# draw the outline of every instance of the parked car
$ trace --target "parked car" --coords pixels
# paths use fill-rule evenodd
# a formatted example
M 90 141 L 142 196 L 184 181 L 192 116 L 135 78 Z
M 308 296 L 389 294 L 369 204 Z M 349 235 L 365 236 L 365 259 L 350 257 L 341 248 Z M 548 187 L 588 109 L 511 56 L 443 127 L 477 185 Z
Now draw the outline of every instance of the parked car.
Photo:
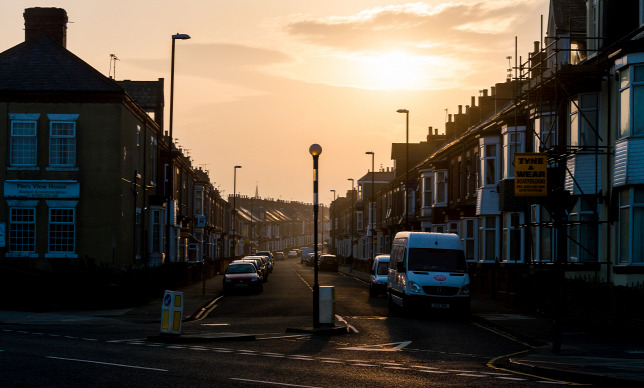
M 264 256 L 268 258 L 268 263 L 269 272 L 271 272 L 272 273 L 274 265 L 274 258 L 271 252 L 269 251 L 259 251 L 255 253 L 254 256 Z
M 268 267 L 264 258 L 265 257 L 259 256 L 246 256 L 239 260 L 237 260 L 234 262 L 241 261 L 252 261 L 256 263 L 258 267 L 261 271 L 262 272 L 263 280 L 265 283 L 268 279 L 269 273 Z
M 298 252 L 294 250 L 290 250 L 292 251 L 289 251 L 287 256 L 289 257 L 287 258 L 297 258 L 298 256 Z
M 338 269 L 338 260 L 336 256 L 334 255 L 328 254 L 324 254 L 319 257 L 318 265 L 318 269 L 321 270 L 337 271 Z
M 386 292 L 390 259 L 390 255 L 386 254 L 382 254 L 375 257 L 370 273 L 369 294 L 372 297 L 378 296 L 380 294 Z
M 314 252 L 311 252 L 307 254 L 302 256 L 301 262 L 305 263 L 308 266 L 312 266 L 314 265 L 313 258 L 315 254 Z
M 242 262 L 236 263 L 234 262 L 229 264 L 224 274 L 223 285 L 224 294 L 242 290 L 260 292 L 263 290 L 263 284 L 262 280 L 257 272 L 255 265 L 249 262 Z
M 277 252 L 274 254 L 275 260 L 284 260 L 285 258 L 284 253 L 282 252 Z

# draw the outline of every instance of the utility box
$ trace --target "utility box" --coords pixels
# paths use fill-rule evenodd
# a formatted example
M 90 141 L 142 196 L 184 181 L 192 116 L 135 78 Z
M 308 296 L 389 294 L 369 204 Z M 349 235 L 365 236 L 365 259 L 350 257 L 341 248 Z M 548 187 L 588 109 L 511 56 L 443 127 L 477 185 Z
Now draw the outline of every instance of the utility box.
M 164 296 L 162 304 L 161 327 L 161 334 L 181 335 L 181 330 L 183 311 L 183 292 L 171 291 L 166 290 Z
M 319 323 L 323 325 L 331 326 L 335 326 L 335 287 L 331 286 L 319 286 Z

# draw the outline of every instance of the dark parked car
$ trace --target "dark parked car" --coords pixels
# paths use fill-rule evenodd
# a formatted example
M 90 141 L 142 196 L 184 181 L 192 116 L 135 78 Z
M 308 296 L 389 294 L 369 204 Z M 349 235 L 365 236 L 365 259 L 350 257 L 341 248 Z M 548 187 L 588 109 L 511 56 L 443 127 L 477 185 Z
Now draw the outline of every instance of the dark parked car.
M 338 269 L 338 261 L 336 255 L 325 254 L 320 256 L 318 264 L 318 269 L 321 270 L 337 271 Z
M 257 268 L 253 263 L 247 262 L 230 263 L 224 272 L 223 286 L 224 294 L 228 294 L 234 291 L 250 291 L 261 292 L 263 289 L 263 282 L 260 276 L 257 272 Z

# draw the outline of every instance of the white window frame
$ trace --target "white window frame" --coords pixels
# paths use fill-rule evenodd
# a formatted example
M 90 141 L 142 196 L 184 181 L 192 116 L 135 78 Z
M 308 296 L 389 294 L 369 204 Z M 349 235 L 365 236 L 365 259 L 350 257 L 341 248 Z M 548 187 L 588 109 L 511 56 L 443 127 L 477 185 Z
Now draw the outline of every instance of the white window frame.
M 479 138 L 479 150 L 481 178 L 481 183 L 483 188 L 492 188 L 497 186 L 501 176 L 501 168 L 499 159 L 500 151 L 499 137 L 495 137 Z
M 478 231 L 478 218 L 472 217 L 474 218 L 464 218 L 460 221 L 462 222 L 460 235 L 461 239 L 465 252 L 465 256 L 468 261 L 476 261 L 478 258 L 478 246 L 477 241 Z
M 554 147 L 558 144 L 558 117 L 552 112 L 543 112 L 534 117 L 534 131 L 533 152 L 544 152 Z
M 435 171 L 434 186 L 435 184 L 434 195 L 434 200 L 433 207 L 443 207 L 447 206 L 448 194 L 448 187 L 447 183 L 448 175 L 448 171 L 443 169 Z
M 584 93 L 574 96 L 571 100 L 569 106 L 570 111 L 569 124 L 569 145 L 572 147 L 583 147 L 594 146 L 598 141 L 597 135 L 598 130 L 600 102 L 598 93 Z
M 638 102 L 640 108 L 644 105 L 644 63 L 630 65 L 619 69 L 619 95 L 618 102 L 619 106 L 618 115 L 619 125 L 618 138 L 624 138 L 634 136 L 644 136 L 644 117 L 642 117 L 641 111 L 636 105 Z
M 432 173 L 422 175 L 423 189 L 423 207 L 431 207 L 434 203 L 433 199 L 434 187 L 434 177 L 433 173 Z
M 524 137 L 525 127 L 510 127 L 504 126 L 502 135 L 503 137 L 503 178 L 505 179 L 514 178 L 514 173 L 515 169 L 514 164 L 514 154 L 524 152 L 525 146 Z
M 524 224 L 525 214 L 522 212 L 505 212 L 502 214 L 503 220 L 502 224 L 503 238 L 502 261 L 510 263 L 523 263 L 525 255 L 525 228 L 520 226 Z M 518 256 L 512 255 L 513 250 L 517 252 Z
M 496 262 L 500 256 L 499 251 L 500 249 L 498 241 L 500 218 L 499 216 L 491 215 L 479 216 L 479 261 L 490 262 Z M 486 257 L 487 249 L 492 249 L 494 258 Z
M 356 230 L 358 230 L 360 231 L 364 229 L 364 225 L 363 212 L 361 211 L 357 211 L 356 214 Z
M 36 251 L 37 215 L 37 208 L 36 210 L 37 201 L 28 201 L 36 203 L 30 203 L 19 206 L 10 206 L 9 211 L 9 225 L 8 242 L 7 246 L 8 250 L 7 256 L 14 257 L 33 257 Z M 17 248 L 29 248 L 27 249 L 15 249 Z M 21 241 L 18 245 L 17 240 Z M 22 235 L 24 233 L 27 235 Z
M 637 233 L 641 234 L 641 228 L 644 221 L 644 189 L 628 187 L 620 191 L 619 196 L 619 209 L 618 238 L 617 242 L 618 248 L 618 255 L 617 260 L 619 265 L 633 265 L 640 266 L 644 265 L 644 240 Z
M 599 226 L 597 225 L 593 228 L 592 224 L 585 224 L 584 222 L 592 221 L 592 218 L 597 218 L 597 207 L 596 203 L 593 210 L 592 197 L 587 198 L 579 197 L 568 217 L 571 222 L 568 228 L 568 260 L 571 262 L 597 262 L 600 253 L 599 246 Z M 594 254 L 594 257 L 587 258 L 589 254 Z M 574 223 L 581 220 L 581 224 Z M 594 242 L 594 246 L 588 245 Z
M 163 252 L 164 242 L 164 219 L 165 219 L 163 210 L 161 208 L 157 209 L 152 208 L 150 211 L 150 240 L 149 244 L 150 248 L 150 254 L 159 254 Z
M 76 246 L 76 209 L 72 207 L 57 206 L 48 208 L 48 256 L 57 255 L 74 254 Z M 71 213 L 71 219 L 69 219 L 70 214 L 53 214 L 59 212 Z M 60 242 L 63 240 L 68 240 L 71 239 L 71 244 Z
M 76 122 L 79 114 L 46 114 L 49 121 L 49 166 L 53 168 L 72 168 L 76 166 L 77 160 L 77 126 Z
M 533 255 L 532 260 L 536 262 L 553 262 L 555 250 L 555 231 L 554 227 L 550 225 L 552 222 L 551 216 L 545 206 L 537 204 L 533 204 L 531 207 L 531 221 L 532 225 L 531 229 L 532 235 L 532 251 Z
M 11 122 L 10 147 L 9 145 L 10 155 L 9 162 L 11 167 L 24 168 L 32 168 L 37 166 L 37 147 L 38 119 L 41 114 L 8 114 Z

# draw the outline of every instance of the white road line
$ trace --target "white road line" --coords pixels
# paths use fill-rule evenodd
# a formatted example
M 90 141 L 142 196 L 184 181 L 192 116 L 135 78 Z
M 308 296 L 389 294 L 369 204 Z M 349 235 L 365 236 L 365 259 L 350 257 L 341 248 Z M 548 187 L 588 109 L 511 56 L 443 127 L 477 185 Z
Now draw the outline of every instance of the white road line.
M 257 383 L 275 385 L 289 387 L 311 388 L 319 388 L 319 387 L 303 385 L 290 384 L 286 383 L 282 383 L 266 381 L 258 380 L 245 379 L 237 378 L 230 378 L 230 380 Z
M 157 371 L 168 372 L 168 370 L 164 369 L 144 367 L 139 366 L 122 364 L 103 362 L 87 360 L 68 358 L 58 357 L 52 356 L 48 356 L 45 358 L 54 359 L 67 361 L 71 361 L 87 363 L 104 365 L 130 368 Z
M 338 321 L 345 323 L 346 327 L 351 331 L 357 334 L 360 332 L 355 328 L 355 327 L 351 325 L 342 317 L 336 314 L 335 316 Z

